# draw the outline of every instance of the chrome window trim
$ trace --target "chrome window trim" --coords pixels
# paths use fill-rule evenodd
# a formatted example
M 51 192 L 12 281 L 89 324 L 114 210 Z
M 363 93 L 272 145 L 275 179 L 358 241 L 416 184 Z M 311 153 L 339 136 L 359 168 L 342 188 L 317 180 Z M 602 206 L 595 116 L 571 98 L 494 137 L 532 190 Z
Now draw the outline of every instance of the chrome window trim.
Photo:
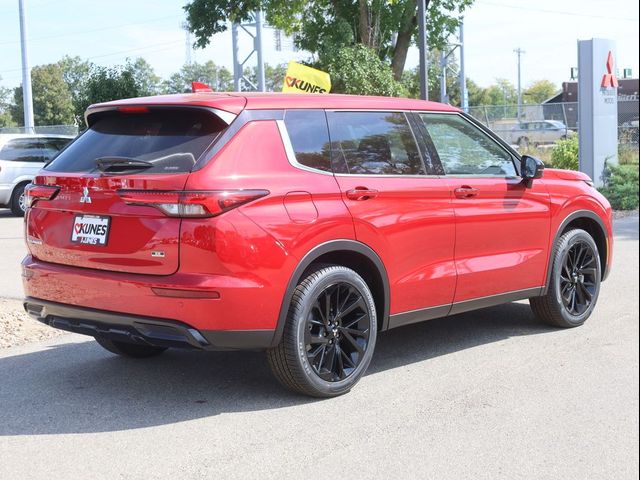
M 444 176 L 432 175 L 416 175 L 394 174 L 350 174 L 338 173 L 333 176 L 340 177 L 361 177 L 384 178 L 390 178 L 427 179 L 434 179 L 445 178 Z
M 283 143 L 287 158 L 290 164 L 295 168 L 309 172 L 319 174 L 333 176 L 333 172 L 329 172 L 322 170 L 309 167 L 298 162 L 284 120 L 275 120 Z

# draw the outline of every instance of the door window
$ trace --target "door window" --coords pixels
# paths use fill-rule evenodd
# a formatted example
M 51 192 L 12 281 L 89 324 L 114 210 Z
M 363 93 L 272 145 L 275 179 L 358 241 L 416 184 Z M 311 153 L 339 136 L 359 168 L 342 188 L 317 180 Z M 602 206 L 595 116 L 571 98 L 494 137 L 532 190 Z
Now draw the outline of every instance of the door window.
M 425 175 L 426 171 L 411 129 L 404 113 L 398 112 L 327 112 L 331 142 L 331 151 L 335 172 L 357 175 Z
M 420 115 L 430 136 L 446 174 L 468 176 L 470 175 L 512 177 L 517 175 L 512 156 L 493 139 L 460 115 L 428 113 Z

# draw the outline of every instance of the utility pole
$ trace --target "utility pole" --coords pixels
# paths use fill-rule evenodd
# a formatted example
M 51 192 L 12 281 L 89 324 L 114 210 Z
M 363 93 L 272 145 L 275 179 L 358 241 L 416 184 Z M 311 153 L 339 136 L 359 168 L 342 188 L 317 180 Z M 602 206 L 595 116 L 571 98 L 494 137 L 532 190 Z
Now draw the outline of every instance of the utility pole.
M 255 11 L 253 17 L 254 23 L 239 24 L 234 22 L 232 25 L 232 41 L 234 76 L 234 90 L 240 92 L 244 84 L 254 91 L 266 91 L 263 54 L 263 43 L 262 38 L 264 25 L 261 11 Z M 239 37 L 240 29 L 250 36 L 253 42 L 253 48 L 242 62 L 239 58 Z M 248 78 L 244 74 L 244 66 L 255 53 L 257 58 L 256 66 L 257 80 L 255 84 Z M 255 32 L 250 31 L 249 28 L 255 28 Z
M 232 39 L 233 61 L 234 91 L 238 92 L 242 91 L 241 90 L 242 64 L 241 66 L 238 59 L 239 48 L 238 29 L 238 24 L 233 22 L 232 27 Z
M 189 25 L 186 21 L 181 24 L 182 29 L 185 31 L 185 65 L 192 65 L 192 52 L 191 37 L 191 33 L 189 29 Z
M 518 121 L 520 121 L 522 117 L 522 96 L 521 73 L 521 58 L 522 54 L 527 53 L 519 47 L 513 51 L 517 54 L 517 90 L 518 100 L 517 113 Z
M 464 112 L 468 112 L 468 93 L 466 85 L 465 64 L 465 58 L 464 51 L 465 53 L 464 36 L 464 21 L 461 17 L 459 29 L 459 40 L 460 68 L 459 72 L 460 92 L 461 98 L 460 107 Z
M 265 78 L 262 42 L 263 29 L 262 12 L 258 10 L 255 13 L 255 23 L 256 33 L 254 39 L 254 48 L 257 53 L 257 75 L 258 91 L 262 92 L 266 92 L 265 83 Z
M 418 23 L 419 33 L 418 37 L 419 55 L 419 67 L 420 89 L 420 98 L 424 100 L 428 100 L 428 57 L 426 27 L 426 16 L 429 0 L 418 0 Z
M 448 103 L 447 92 L 446 78 L 447 60 L 447 56 L 443 49 L 440 53 L 440 103 Z
M 22 83 L 23 97 L 24 123 L 25 129 L 27 133 L 34 133 L 34 122 L 31 79 L 31 75 L 28 56 L 26 16 L 25 0 L 19 0 L 19 11 L 20 27 L 21 43 L 22 65 Z

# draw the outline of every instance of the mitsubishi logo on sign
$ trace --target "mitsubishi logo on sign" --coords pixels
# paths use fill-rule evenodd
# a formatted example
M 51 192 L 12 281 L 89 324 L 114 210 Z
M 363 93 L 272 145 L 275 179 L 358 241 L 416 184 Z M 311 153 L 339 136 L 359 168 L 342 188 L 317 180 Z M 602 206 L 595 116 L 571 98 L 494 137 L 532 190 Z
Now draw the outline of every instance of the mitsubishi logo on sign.
M 619 84 L 617 76 L 613 73 L 614 65 L 614 61 L 613 52 L 609 51 L 606 63 L 607 73 L 603 77 L 601 83 L 601 88 L 617 88 Z
M 80 199 L 80 203 L 92 203 L 91 197 L 90 196 L 88 187 L 83 187 L 83 193 Z

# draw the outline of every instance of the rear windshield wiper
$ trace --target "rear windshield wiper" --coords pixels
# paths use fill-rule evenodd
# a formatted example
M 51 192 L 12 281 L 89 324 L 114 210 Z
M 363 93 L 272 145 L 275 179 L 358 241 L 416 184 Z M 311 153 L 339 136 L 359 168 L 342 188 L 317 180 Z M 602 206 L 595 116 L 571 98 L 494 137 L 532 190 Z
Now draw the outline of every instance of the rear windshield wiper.
M 98 169 L 103 172 L 118 172 L 130 170 L 144 170 L 153 167 L 153 163 L 147 161 L 126 157 L 108 156 L 106 157 L 100 157 L 95 160 L 95 163 Z

